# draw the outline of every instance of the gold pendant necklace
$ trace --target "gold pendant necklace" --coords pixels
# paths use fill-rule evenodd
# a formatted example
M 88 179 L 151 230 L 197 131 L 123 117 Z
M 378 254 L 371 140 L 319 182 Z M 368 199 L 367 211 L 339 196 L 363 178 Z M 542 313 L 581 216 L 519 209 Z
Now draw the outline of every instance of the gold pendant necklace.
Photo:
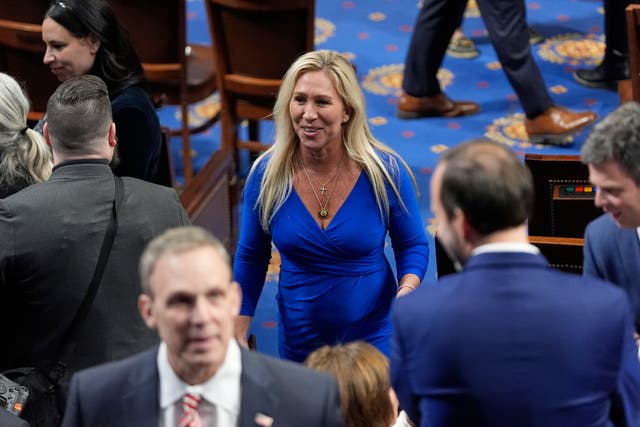
M 337 181 L 341 171 L 344 160 L 345 155 L 339 164 L 337 173 L 334 176 L 327 184 L 333 181 L 329 195 L 326 199 L 324 205 L 321 201 L 314 187 L 309 174 L 301 156 L 300 159 L 305 175 L 320 208 L 318 212 L 320 219 L 325 219 L 329 214 L 327 207 L 330 200 L 334 192 Z M 320 187 L 323 197 L 326 190 L 326 183 Z

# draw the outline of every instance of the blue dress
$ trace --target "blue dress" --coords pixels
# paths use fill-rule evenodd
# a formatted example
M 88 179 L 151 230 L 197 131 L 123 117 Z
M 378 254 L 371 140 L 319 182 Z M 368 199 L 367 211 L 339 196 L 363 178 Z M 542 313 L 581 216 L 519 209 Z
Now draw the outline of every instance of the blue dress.
M 234 261 L 234 279 L 242 286 L 243 296 L 241 314 L 253 316 L 263 287 L 270 257 L 272 241 L 280 253 L 281 263 L 277 298 L 279 309 L 279 349 L 281 357 L 302 362 L 309 353 L 321 346 L 358 340 L 364 340 L 374 345 L 388 356 L 390 352 L 389 341 L 391 330 L 389 312 L 397 290 L 396 280 L 384 252 L 386 234 L 390 235 L 395 255 L 398 277 L 411 273 L 423 278 L 428 264 L 428 245 L 411 179 L 401 166 L 397 185 L 408 211 L 404 209 L 389 186 L 390 217 L 388 229 L 385 219 L 380 216 L 372 187 L 365 172 L 361 173 L 353 189 L 326 229 L 322 229 L 304 205 L 294 189 L 270 223 L 270 234 L 263 231 L 255 205 L 264 171 L 265 159 L 250 176 L 245 187 L 239 242 Z M 388 162 L 388 155 L 380 156 Z

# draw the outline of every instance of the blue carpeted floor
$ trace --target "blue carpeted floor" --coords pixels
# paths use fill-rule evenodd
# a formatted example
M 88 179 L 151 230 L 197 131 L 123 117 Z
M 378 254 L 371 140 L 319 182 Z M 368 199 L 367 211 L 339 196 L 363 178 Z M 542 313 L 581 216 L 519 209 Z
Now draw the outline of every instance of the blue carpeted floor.
M 480 49 L 481 55 L 473 60 L 446 58 L 439 76 L 445 90 L 453 99 L 469 99 L 481 103 L 482 112 L 475 116 L 458 119 L 425 119 L 406 121 L 395 118 L 395 107 L 402 78 L 403 64 L 417 10 L 416 0 L 316 0 L 316 44 L 318 49 L 334 49 L 348 56 L 356 65 L 367 100 L 369 122 L 375 136 L 395 149 L 408 163 L 416 174 L 421 194 L 420 203 L 425 230 L 431 235 L 433 230 L 432 217 L 429 207 L 428 185 L 431 171 L 440 152 L 467 139 L 485 136 L 513 147 L 518 153 L 577 154 L 588 130 L 576 138 L 574 144 L 565 148 L 533 146 L 527 142 L 519 103 L 500 68 L 474 1 L 470 1 L 463 27 L 466 34 L 472 37 Z M 577 67 L 592 67 L 599 62 L 604 51 L 602 3 L 597 0 L 527 1 L 529 23 L 545 36 L 545 40 L 532 48 L 550 92 L 557 103 L 576 110 L 593 109 L 602 117 L 617 107 L 618 99 L 615 92 L 585 88 L 574 82 L 571 72 Z M 259 350 L 271 354 L 277 354 L 277 310 L 275 299 L 278 263 L 273 263 L 252 329 L 257 334 Z M 201 0 L 189 0 L 188 5 L 188 39 L 193 42 L 206 43 L 210 41 L 206 21 L 206 14 Z M 194 166 L 197 170 L 219 145 L 219 127 L 215 126 L 212 130 L 192 139 Z M 190 120 L 195 123 L 208 111 L 218 106 L 215 96 L 193 107 Z M 176 108 L 166 107 L 160 111 L 162 124 L 177 126 Z M 180 139 L 172 141 L 178 176 L 182 175 Z M 433 280 L 436 272 L 432 260 L 426 281 Z M 265 135 L 270 135 L 270 128 L 267 123 Z

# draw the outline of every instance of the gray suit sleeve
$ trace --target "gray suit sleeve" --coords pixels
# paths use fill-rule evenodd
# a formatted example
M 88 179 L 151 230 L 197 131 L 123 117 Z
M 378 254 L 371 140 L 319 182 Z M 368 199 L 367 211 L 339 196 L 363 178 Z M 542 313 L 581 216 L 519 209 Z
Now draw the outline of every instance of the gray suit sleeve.
M 80 407 L 79 379 L 77 375 L 73 375 L 71 383 L 70 390 L 63 420 L 62 427 L 76 427 L 83 426 Z
M 341 427 L 345 426 L 342 411 L 338 386 L 337 381 L 330 377 L 327 389 L 325 404 L 326 423 L 322 425 L 329 427 Z

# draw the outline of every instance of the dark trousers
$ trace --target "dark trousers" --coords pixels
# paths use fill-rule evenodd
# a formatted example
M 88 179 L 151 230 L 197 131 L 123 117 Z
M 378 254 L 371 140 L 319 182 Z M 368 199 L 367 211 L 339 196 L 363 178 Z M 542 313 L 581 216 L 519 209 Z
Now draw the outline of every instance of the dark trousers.
M 490 38 L 506 76 L 518 96 L 524 111 L 528 117 L 535 117 L 553 104 L 539 69 L 531 53 L 526 16 L 525 0 L 476 0 Z M 449 41 L 455 29 L 461 25 L 467 0 L 425 0 L 416 21 L 405 64 L 403 90 L 411 96 L 432 96 L 442 91 L 436 76 L 444 58 Z
M 629 4 L 638 3 L 638 1 L 628 0 L 604 0 L 603 4 L 604 8 L 604 26 L 606 46 L 605 59 L 615 61 L 617 56 L 626 59 L 628 52 L 628 44 L 626 20 L 625 9 Z

